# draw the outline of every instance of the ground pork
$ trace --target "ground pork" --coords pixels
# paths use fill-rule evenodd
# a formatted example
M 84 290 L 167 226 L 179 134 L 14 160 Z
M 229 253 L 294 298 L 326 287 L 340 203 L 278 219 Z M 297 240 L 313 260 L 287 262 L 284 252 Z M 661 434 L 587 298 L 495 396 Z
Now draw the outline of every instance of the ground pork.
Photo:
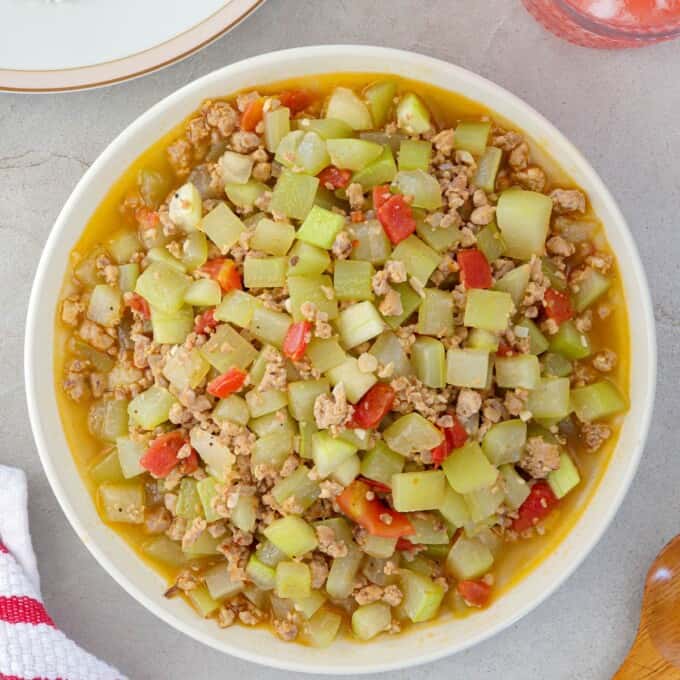
M 362 210 L 364 203 L 364 195 L 362 185 L 356 182 L 351 182 L 347 188 L 347 197 L 352 210 Z
M 360 606 L 372 603 L 381 600 L 383 593 L 383 589 L 381 586 L 374 584 L 370 584 L 359 589 L 353 593 L 353 597 Z
M 219 101 L 212 102 L 208 101 L 203 107 L 202 111 L 208 124 L 217 130 L 224 139 L 228 138 L 238 125 L 239 119 L 237 111 L 229 104 L 225 102 Z
M 319 543 L 318 547 L 319 551 L 334 558 L 339 557 L 345 557 L 348 553 L 348 547 L 344 541 L 337 539 L 334 530 L 330 527 L 323 525 L 317 525 L 315 528 Z
M 581 191 L 574 189 L 567 190 L 563 189 L 554 189 L 549 195 L 553 202 L 553 209 L 557 215 L 573 212 L 585 213 L 586 207 L 586 200 L 585 196 Z
M 543 170 L 536 166 L 528 166 L 530 167 L 513 172 L 512 178 L 525 189 L 537 192 L 543 192 L 547 183 L 547 179 Z
M 403 314 L 403 305 L 400 293 L 396 290 L 390 288 L 378 305 L 379 312 L 384 316 L 398 316 Z
M 74 327 L 78 325 L 81 315 L 85 310 L 85 306 L 78 295 L 74 295 L 65 299 L 62 304 L 62 319 L 64 323 Z
M 168 510 L 164 506 L 159 506 L 146 512 L 144 523 L 144 529 L 147 534 L 160 534 L 165 532 L 170 526 L 172 520 L 172 516 Z
M 504 405 L 510 415 L 515 416 L 519 416 L 526 408 L 528 393 L 525 389 L 517 389 L 515 390 L 506 392 L 504 399 Z
M 284 641 L 291 641 L 297 638 L 298 632 L 298 627 L 296 623 L 287 619 L 275 619 L 272 620 L 272 625 L 277 635 Z
M 549 238 L 546 244 L 547 249 L 550 254 L 564 257 L 568 257 L 574 254 L 575 250 L 575 246 L 569 241 L 562 236 L 556 235 Z
M 352 251 L 352 240 L 350 234 L 346 230 L 342 230 L 337 235 L 332 246 L 332 255 L 338 260 L 343 260 L 348 258 Z
M 548 473 L 559 468 L 560 464 L 560 449 L 558 445 L 553 443 L 547 442 L 541 437 L 529 437 L 520 459 L 519 465 L 534 478 L 540 479 L 546 477 Z
M 595 369 L 601 372 L 611 372 L 615 366 L 617 361 L 617 357 L 616 353 L 608 349 L 604 349 L 596 354 L 592 361 L 592 364 Z
M 389 382 L 396 394 L 393 409 L 401 414 L 416 411 L 430 420 L 435 420 L 441 413 L 447 409 L 450 396 L 450 388 L 436 389 L 427 387 L 418 379 L 413 376 L 400 376 Z
M 597 451 L 611 436 L 612 432 L 611 428 L 604 424 L 600 423 L 583 423 L 581 430 L 581 437 L 589 451 Z
M 479 412 L 482 404 L 482 398 L 479 392 L 472 389 L 463 388 L 459 393 L 456 406 L 456 414 L 461 418 L 466 419 Z
M 315 399 L 313 411 L 316 424 L 319 429 L 329 429 L 333 432 L 337 432 L 340 428 L 352 415 L 354 410 L 351 404 L 347 400 L 344 384 L 340 382 L 333 389 L 331 394 L 321 394 Z
M 169 163 L 177 177 L 182 179 L 188 176 L 191 170 L 193 162 L 193 151 L 191 143 L 185 138 L 180 138 L 168 146 L 167 151 L 167 155 Z
M 326 581 L 329 571 L 329 569 L 325 559 L 319 555 L 314 555 L 309 564 L 311 575 L 311 585 L 313 589 L 318 589 L 322 588 Z
M 78 332 L 82 339 L 96 349 L 105 351 L 113 347 L 115 343 L 114 338 L 107 334 L 103 328 L 94 322 L 88 320 L 84 320 L 81 325 Z
M 266 347 L 264 356 L 266 361 L 264 374 L 258 386 L 259 391 L 272 389 L 279 390 L 285 390 L 287 385 L 287 372 L 284 357 L 279 351 L 272 347 Z
M 475 225 L 482 226 L 488 225 L 489 223 L 493 221 L 496 209 L 494 206 L 488 205 L 482 205 L 475 208 L 470 215 L 470 222 Z

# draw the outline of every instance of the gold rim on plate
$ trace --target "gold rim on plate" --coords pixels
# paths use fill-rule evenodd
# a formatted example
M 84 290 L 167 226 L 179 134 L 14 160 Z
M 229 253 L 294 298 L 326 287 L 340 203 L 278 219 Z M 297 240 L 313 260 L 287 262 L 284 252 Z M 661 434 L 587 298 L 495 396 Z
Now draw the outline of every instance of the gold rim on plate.
M 26 70 L 0 69 L 0 90 L 12 92 L 28 92 L 39 93 L 73 91 L 106 86 L 141 76 L 174 63 L 196 52 L 221 36 L 257 9 L 266 0 L 230 0 L 224 6 L 202 21 L 176 36 L 150 48 L 119 59 L 81 67 L 50 70 Z

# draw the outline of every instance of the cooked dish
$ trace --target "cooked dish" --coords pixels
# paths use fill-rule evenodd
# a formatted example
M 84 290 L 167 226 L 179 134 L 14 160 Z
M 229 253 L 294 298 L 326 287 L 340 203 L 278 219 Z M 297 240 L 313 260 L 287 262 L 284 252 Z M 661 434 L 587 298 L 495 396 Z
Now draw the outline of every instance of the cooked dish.
M 64 428 L 102 517 L 169 580 L 168 597 L 180 596 L 219 625 L 268 623 L 282 639 L 326 646 L 345 628 L 361 641 L 451 612 L 460 617 L 486 605 L 557 543 L 595 488 L 627 406 L 627 318 L 614 258 L 584 193 L 518 131 L 460 97 L 400 79 L 342 75 L 243 92 L 226 100 L 207 101 L 181 128 L 140 157 L 107 196 L 72 255 L 57 320 L 57 387 Z

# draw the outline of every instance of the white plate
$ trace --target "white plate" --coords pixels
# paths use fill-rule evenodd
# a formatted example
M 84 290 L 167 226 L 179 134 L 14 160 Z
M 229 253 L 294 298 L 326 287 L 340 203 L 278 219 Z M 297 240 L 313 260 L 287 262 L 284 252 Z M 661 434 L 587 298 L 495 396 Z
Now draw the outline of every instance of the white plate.
M 592 549 L 613 518 L 635 474 L 651 419 L 656 375 L 656 347 L 654 321 L 646 279 L 634 241 L 612 196 L 584 157 L 552 124 L 515 96 L 491 82 L 451 64 L 409 52 L 357 45 L 308 47 L 271 53 L 227 66 L 188 85 L 158 103 L 129 126 L 106 149 L 83 176 L 61 212 L 51 232 L 40 261 L 30 299 L 26 328 L 25 373 L 30 420 L 41 460 L 55 494 L 75 531 L 97 560 L 128 593 L 171 626 L 216 649 L 250 661 L 293 671 L 351 675 L 399 669 L 430 661 L 467 648 L 504 629 L 529 612 L 561 585 Z M 630 370 L 630 405 L 614 453 L 595 494 L 564 541 L 528 576 L 483 611 L 460 621 L 447 614 L 431 624 L 412 627 L 399 636 L 384 636 L 362 645 L 343 638 L 324 650 L 282 642 L 264 628 L 253 629 L 237 626 L 222 630 L 212 621 L 201 619 L 182 600 L 162 597 L 166 584 L 119 535 L 102 523 L 76 468 L 63 433 L 51 379 L 54 363 L 54 319 L 60 290 L 70 254 L 92 214 L 113 183 L 140 153 L 193 112 L 204 99 L 219 97 L 243 88 L 307 75 L 337 72 L 339 68 L 347 72 L 393 73 L 434 84 L 484 104 L 525 133 L 555 159 L 587 193 L 617 257 L 630 318 L 631 365 Z
M 51 91 L 89 88 L 111 83 L 137 76 L 178 60 L 199 49 L 225 32 L 261 4 L 262 0 L 126 0 L 0 0 L 0 89 L 28 91 Z

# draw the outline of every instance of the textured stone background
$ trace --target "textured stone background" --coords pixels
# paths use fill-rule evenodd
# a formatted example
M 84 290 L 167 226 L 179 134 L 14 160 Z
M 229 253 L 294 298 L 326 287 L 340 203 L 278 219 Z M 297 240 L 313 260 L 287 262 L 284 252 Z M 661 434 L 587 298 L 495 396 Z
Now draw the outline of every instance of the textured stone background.
M 294 677 L 228 658 L 176 633 L 135 602 L 99 567 L 69 527 L 42 473 L 28 424 L 22 379 L 22 344 L 25 309 L 40 251 L 59 209 L 86 168 L 115 135 L 151 105 L 184 84 L 223 65 L 270 50 L 319 43 L 361 43 L 391 46 L 422 52 L 467 67 L 516 93 L 550 119 L 585 153 L 617 198 L 636 238 L 650 280 L 658 328 L 660 372 L 655 418 L 639 473 L 613 525 L 582 567 L 551 599 L 505 633 L 465 653 L 424 667 L 393 674 L 394 679 L 455 678 L 520 680 L 534 675 L 552 680 L 594 680 L 610 678 L 634 637 L 644 574 L 653 556 L 679 529 L 677 445 L 677 389 L 680 382 L 678 272 L 677 208 L 680 203 L 680 87 L 677 76 L 680 60 L 680 42 L 621 52 L 590 51 L 559 41 L 536 24 L 516 0 L 271 0 L 233 32 L 188 60 L 140 80 L 88 93 L 34 96 L 0 94 L 0 304 L 2 310 L 0 364 L 0 461 L 24 467 L 29 477 L 33 535 L 42 569 L 43 588 L 49 609 L 62 628 L 92 652 L 106 658 L 135 680 L 249 676 L 270 680 Z

